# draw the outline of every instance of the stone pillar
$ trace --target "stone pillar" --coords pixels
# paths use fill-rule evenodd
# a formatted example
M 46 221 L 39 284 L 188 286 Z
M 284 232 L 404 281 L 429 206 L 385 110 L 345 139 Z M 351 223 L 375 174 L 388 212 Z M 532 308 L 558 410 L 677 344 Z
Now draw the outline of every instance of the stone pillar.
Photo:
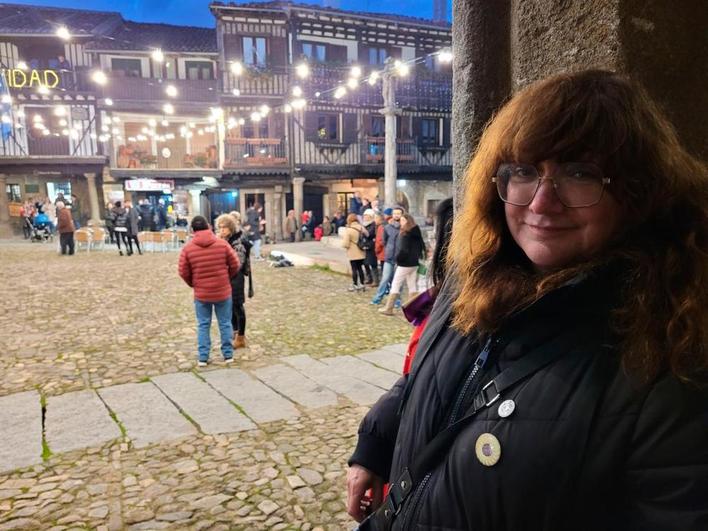
M 456 208 L 462 199 L 462 192 L 458 187 L 465 169 L 477 144 L 483 128 L 495 111 L 510 93 L 510 2 L 491 2 L 487 0 L 453 0 L 453 77 L 452 129 L 453 133 L 453 182 Z
M 385 118 L 385 139 L 384 162 L 384 204 L 387 206 L 392 206 L 396 204 L 397 159 L 396 152 L 396 119 L 397 111 L 395 99 L 395 81 L 393 71 L 393 57 L 386 60 L 387 65 L 382 77 L 382 92 L 384 103 L 384 107 L 381 111 Z
M 101 218 L 98 200 L 98 195 L 96 185 L 96 173 L 86 173 L 85 176 L 87 180 L 90 212 L 90 218 L 88 223 L 91 225 L 99 225 L 101 222 Z
M 196 215 L 201 215 L 201 209 L 200 200 L 201 190 L 195 189 L 190 189 L 189 192 L 191 201 L 190 202 L 190 213 L 192 217 Z
M 6 190 L 6 177 L 4 174 L 0 174 L 0 238 L 8 238 L 12 237 L 12 228 L 10 223 L 9 206 Z
M 304 177 L 293 177 L 292 181 L 293 183 L 293 207 L 298 220 L 299 220 L 303 210 L 303 206 L 304 196 L 303 186 L 305 179 Z
M 331 219 L 331 212 L 330 195 L 329 193 L 325 193 L 322 197 L 323 203 L 323 217 L 328 215 Z
M 283 221 L 285 216 L 282 211 L 283 195 L 283 187 L 277 184 L 274 188 L 271 211 L 272 224 L 270 226 L 270 233 L 276 241 L 283 239 Z

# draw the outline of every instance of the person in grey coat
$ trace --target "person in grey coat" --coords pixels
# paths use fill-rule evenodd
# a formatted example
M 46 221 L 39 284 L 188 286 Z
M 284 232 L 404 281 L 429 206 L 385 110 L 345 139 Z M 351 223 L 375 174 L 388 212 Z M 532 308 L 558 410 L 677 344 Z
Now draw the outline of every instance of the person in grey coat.
M 125 204 L 127 212 L 127 225 L 128 233 L 127 231 L 128 245 L 128 255 L 133 255 L 133 241 L 139 254 L 142 255 L 142 251 L 140 245 L 138 237 L 139 229 L 141 218 L 139 211 L 133 207 L 131 202 L 126 202 Z

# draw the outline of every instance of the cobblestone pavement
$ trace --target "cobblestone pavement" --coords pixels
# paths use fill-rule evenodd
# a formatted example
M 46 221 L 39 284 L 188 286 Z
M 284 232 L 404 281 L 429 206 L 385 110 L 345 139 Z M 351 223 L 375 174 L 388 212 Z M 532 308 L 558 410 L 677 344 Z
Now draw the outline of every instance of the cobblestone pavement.
M 0 296 L 4 302 L 0 309 L 0 396 L 36 388 L 47 395 L 141 380 L 145 377 L 191 369 L 196 363 L 196 328 L 191 291 L 176 275 L 178 253 L 172 252 L 119 257 L 116 251 L 81 252 L 72 257 L 58 256 L 50 244 L 0 244 Z M 345 292 L 349 283 L 346 276 L 305 268 L 269 268 L 266 262 L 254 262 L 254 297 L 246 302 L 248 349 L 237 351 L 238 366 L 248 368 L 267 365 L 279 357 L 302 353 L 317 357 L 363 352 L 407 340 L 411 329 L 402 318 L 382 318 L 368 302 L 373 293 L 355 294 Z M 214 324 L 211 339 L 219 336 Z
M 107 443 L 51 455 L 45 446 L 45 462 L 0 476 L 0 529 L 349 529 L 353 524 L 344 511 L 344 474 L 359 420 L 366 409 L 340 392 L 333 406 L 308 408 L 298 404 L 298 417 L 271 421 L 266 418 L 239 432 L 208 434 L 193 428 L 168 441 L 140 444 L 126 432 Z M 60 258 L 46 246 L 0 245 L 0 271 L 8 281 L 1 286 L 6 303 L 0 323 L 0 397 L 36 388 L 50 407 L 80 389 L 100 388 L 126 382 L 146 382 L 147 377 L 193 368 L 195 335 L 190 292 L 175 278 L 176 253 L 121 257 L 107 251 Z M 315 358 L 331 364 L 340 355 L 374 350 L 383 345 L 405 341 L 410 330 L 401 318 L 382 319 L 368 303 L 369 297 L 346 293 L 347 278 L 315 270 L 275 269 L 255 265 L 256 297 L 247 303 L 251 347 L 240 352 L 237 367 L 267 380 L 273 367 L 286 363 L 307 372 Z M 394 370 L 401 360 L 372 352 L 360 358 Z M 217 383 L 219 374 L 235 372 L 217 363 L 199 376 Z

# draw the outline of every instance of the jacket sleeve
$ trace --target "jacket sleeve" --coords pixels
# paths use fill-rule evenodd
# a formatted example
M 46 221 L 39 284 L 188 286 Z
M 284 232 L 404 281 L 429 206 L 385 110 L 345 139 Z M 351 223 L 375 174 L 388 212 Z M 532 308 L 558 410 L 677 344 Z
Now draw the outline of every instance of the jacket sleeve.
M 234 250 L 230 245 L 226 244 L 227 263 L 229 270 L 229 277 L 232 278 L 236 276 L 241 266 L 238 256 Z
M 629 492 L 629 520 L 627 528 L 638 529 L 655 529 L 683 531 L 707 529 L 708 523 L 708 389 L 698 389 L 683 384 L 673 377 L 666 377 L 657 382 L 645 401 L 636 423 L 631 450 L 628 460 L 626 481 Z
M 180 254 L 178 266 L 178 271 L 180 276 L 185 282 L 188 286 L 193 287 L 192 278 L 192 273 L 191 268 L 187 254 L 187 249 L 186 247 L 182 249 Z
M 358 439 L 356 447 L 348 462 L 349 465 L 356 464 L 363 466 L 377 474 L 380 478 L 389 479 L 394 449 L 400 421 L 398 412 L 408 376 L 406 375 L 399 379 L 393 387 L 376 402 L 360 424 L 358 432 Z
M 380 225 L 376 230 L 375 247 L 375 251 L 377 255 L 384 252 L 385 249 L 383 241 L 384 225 Z

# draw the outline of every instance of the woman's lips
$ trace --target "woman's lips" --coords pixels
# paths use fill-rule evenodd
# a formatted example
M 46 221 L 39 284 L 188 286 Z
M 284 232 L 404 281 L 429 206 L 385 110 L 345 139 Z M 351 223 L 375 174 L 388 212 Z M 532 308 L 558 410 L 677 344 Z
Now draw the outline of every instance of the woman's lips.
M 554 234 L 558 234 L 572 229 L 572 227 L 563 226 L 547 225 L 535 225 L 526 223 L 526 226 L 532 231 L 539 234 L 547 235 Z

